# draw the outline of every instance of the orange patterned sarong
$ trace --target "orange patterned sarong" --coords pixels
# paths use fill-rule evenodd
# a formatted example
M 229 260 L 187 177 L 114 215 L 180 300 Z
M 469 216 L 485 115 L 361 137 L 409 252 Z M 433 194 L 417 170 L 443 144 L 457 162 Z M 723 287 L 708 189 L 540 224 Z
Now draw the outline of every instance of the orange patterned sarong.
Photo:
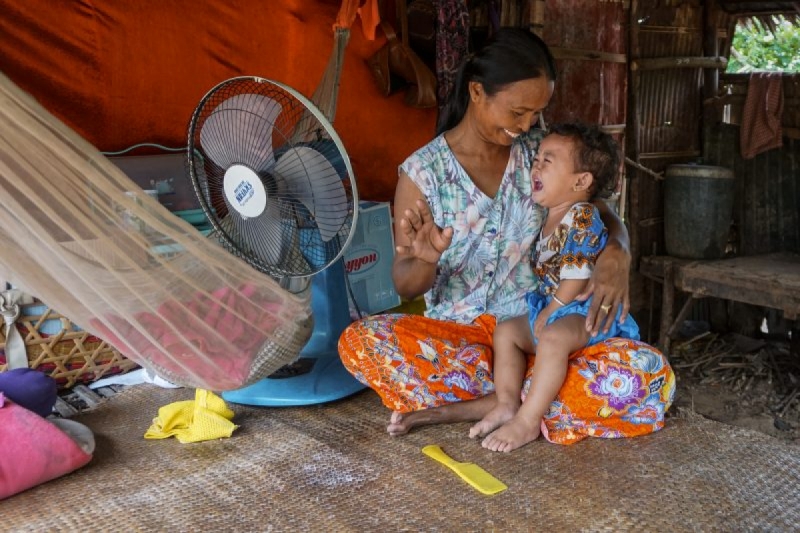
M 349 326 L 339 339 L 339 353 L 346 368 L 362 383 L 376 391 L 390 410 L 410 412 L 478 398 L 494 392 L 492 338 L 496 322 L 493 316 L 483 315 L 471 324 L 461 324 L 414 315 L 391 314 L 368 317 Z M 654 348 L 640 341 L 613 338 L 577 351 L 570 358 L 566 379 L 543 421 L 543 434 L 550 442 L 571 444 L 589 436 L 608 438 L 631 437 L 650 433 L 663 428 L 665 414 L 673 400 L 675 379 L 666 357 Z M 528 392 L 535 356 L 530 355 L 522 396 Z

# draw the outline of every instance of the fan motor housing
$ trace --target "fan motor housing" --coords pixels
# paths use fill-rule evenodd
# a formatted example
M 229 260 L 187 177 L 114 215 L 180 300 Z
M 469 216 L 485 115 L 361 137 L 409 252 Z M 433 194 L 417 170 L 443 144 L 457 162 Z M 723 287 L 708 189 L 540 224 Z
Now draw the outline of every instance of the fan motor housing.
M 254 218 L 260 216 L 265 210 L 267 203 L 267 192 L 257 173 L 245 165 L 234 164 L 225 171 L 224 180 L 224 190 L 229 203 L 243 218 Z

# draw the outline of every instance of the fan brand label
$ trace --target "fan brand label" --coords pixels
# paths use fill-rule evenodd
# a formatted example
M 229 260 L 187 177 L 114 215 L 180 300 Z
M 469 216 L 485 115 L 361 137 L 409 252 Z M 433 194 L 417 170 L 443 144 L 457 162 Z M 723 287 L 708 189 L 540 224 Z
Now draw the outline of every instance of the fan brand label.
M 259 217 L 264 213 L 267 203 L 267 195 L 263 184 L 257 173 L 245 165 L 233 164 L 225 171 L 224 185 L 225 198 L 236 211 L 244 219 Z
M 247 181 L 242 181 L 235 189 L 235 196 L 236 200 L 240 206 L 244 206 L 250 198 L 254 197 L 254 191 L 253 187 L 251 183 Z
M 379 259 L 379 256 L 376 250 L 367 248 L 359 251 L 359 255 L 346 260 L 345 267 L 348 274 L 358 272 L 365 272 L 377 264 Z

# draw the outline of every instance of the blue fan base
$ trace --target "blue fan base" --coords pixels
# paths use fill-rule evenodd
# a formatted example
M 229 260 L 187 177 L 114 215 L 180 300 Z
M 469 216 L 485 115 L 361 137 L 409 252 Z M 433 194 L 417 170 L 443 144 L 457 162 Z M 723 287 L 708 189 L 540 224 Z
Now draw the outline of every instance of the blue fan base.
M 341 259 L 312 277 L 312 310 L 315 322 L 311 338 L 300 353 L 299 358 L 313 361 L 313 366 L 309 372 L 289 377 L 267 378 L 243 388 L 222 393 L 223 400 L 238 404 L 261 406 L 295 406 L 320 404 L 344 398 L 362 390 L 366 387 L 356 380 L 343 366 L 338 354 L 338 340 L 342 332 L 351 322 L 350 318 L 343 260 Z

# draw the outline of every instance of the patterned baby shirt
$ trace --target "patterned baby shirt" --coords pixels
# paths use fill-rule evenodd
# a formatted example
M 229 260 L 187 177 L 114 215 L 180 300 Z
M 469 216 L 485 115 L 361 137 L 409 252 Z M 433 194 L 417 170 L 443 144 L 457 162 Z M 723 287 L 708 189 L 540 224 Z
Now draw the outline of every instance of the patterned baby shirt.
M 543 296 L 549 297 L 556 293 L 561 280 L 566 279 L 587 279 L 591 278 L 597 258 L 607 242 L 607 231 L 600 217 L 598 209 L 591 203 L 581 202 L 572 206 L 551 234 L 546 236 L 540 234 L 534 247 L 533 263 L 535 275 L 540 281 L 537 291 Z

